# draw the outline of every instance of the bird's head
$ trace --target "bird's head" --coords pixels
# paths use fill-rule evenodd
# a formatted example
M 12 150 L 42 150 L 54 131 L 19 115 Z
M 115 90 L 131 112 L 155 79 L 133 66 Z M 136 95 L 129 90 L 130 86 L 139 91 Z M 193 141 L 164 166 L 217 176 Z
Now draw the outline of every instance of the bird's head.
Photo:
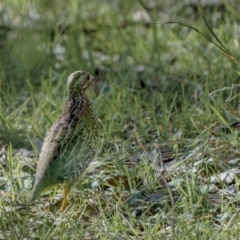
M 88 73 L 89 72 L 83 71 L 76 71 L 69 75 L 67 83 L 67 90 L 68 96 L 70 96 L 81 93 L 85 92 L 85 91 L 92 82 L 94 79 L 95 78 Z

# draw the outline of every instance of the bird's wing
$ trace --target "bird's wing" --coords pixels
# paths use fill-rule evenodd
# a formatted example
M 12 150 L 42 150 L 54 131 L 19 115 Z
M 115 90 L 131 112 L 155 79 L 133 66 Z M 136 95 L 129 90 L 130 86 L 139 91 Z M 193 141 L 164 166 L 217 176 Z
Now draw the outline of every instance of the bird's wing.
M 58 151 L 59 145 L 66 135 L 68 131 L 68 124 L 67 120 L 62 117 L 61 117 L 57 119 L 57 120 L 52 126 L 46 135 L 43 144 L 40 154 L 37 166 L 35 181 L 33 189 L 31 193 L 30 201 L 35 200 L 39 194 L 48 186 L 54 184 L 54 180 L 50 181 L 53 177 L 49 171 L 50 165 L 52 161 L 56 160 L 56 156 Z
M 44 140 L 38 162 L 37 171 L 36 171 L 41 176 L 36 176 L 37 178 L 39 177 L 41 178 L 44 174 L 47 168 L 49 163 L 53 160 L 55 155 L 56 155 L 60 144 L 66 136 L 68 131 L 68 123 L 65 118 L 60 117 L 53 125 L 49 131 L 48 132 Z

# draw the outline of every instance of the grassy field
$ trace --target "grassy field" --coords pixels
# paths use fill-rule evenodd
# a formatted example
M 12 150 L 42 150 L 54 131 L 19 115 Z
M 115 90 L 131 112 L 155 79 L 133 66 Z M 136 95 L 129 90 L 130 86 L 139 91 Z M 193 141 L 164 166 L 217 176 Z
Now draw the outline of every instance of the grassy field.
M 0 239 L 111 239 L 116 240 L 139 239 L 239 239 L 240 227 L 239 201 L 240 195 L 239 167 L 240 155 L 238 125 L 228 131 L 216 127 L 238 121 L 240 113 L 239 96 L 239 64 L 228 57 L 210 41 L 220 44 L 209 29 L 195 6 L 186 1 L 149 1 L 145 0 L 125 1 L 85 1 L 63 0 L 43 1 L 21 1 L 9 0 L 0 2 L 0 197 Z M 97 111 L 101 122 L 100 143 L 97 154 L 86 175 L 78 185 L 72 189 L 67 210 L 63 213 L 58 213 L 63 194 L 61 188 L 45 192 L 32 206 L 27 206 L 29 194 L 32 186 L 41 143 L 47 131 L 60 114 L 65 103 L 67 75 L 76 70 L 87 70 L 97 78 L 98 83 L 87 92 Z M 203 7 L 206 20 L 216 35 L 236 60 L 240 59 L 239 42 L 239 6 L 233 2 Z M 187 23 L 207 36 L 209 41 L 192 29 L 176 24 L 163 24 L 169 21 Z

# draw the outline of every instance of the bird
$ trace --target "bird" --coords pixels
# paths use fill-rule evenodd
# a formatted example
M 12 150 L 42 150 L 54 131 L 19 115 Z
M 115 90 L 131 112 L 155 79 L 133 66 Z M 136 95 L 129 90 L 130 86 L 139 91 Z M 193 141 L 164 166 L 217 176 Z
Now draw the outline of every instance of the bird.
M 67 82 L 67 97 L 64 109 L 59 117 L 49 130 L 44 139 L 37 164 L 35 178 L 29 201 L 31 203 L 39 197 L 42 192 L 51 188 L 57 185 L 63 186 L 64 194 L 62 205 L 59 211 L 61 212 L 65 211 L 67 204 L 67 199 L 72 186 L 80 180 L 95 155 L 97 147 L 99 135 L 99 124 L 96 112 L 92 104 L 88 99 L 85 93 L 87 88 L 94 82 L 94 77 L 85 71 L 76 71 L 69 75 Z

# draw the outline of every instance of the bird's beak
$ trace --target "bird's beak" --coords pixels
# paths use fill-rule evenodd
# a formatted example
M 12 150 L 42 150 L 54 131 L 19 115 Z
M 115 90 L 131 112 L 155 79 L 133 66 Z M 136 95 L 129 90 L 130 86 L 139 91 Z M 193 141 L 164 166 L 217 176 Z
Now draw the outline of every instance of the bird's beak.
M 92 82 L 96 80 L 93 76 L 90 76 L 90 81 Z

